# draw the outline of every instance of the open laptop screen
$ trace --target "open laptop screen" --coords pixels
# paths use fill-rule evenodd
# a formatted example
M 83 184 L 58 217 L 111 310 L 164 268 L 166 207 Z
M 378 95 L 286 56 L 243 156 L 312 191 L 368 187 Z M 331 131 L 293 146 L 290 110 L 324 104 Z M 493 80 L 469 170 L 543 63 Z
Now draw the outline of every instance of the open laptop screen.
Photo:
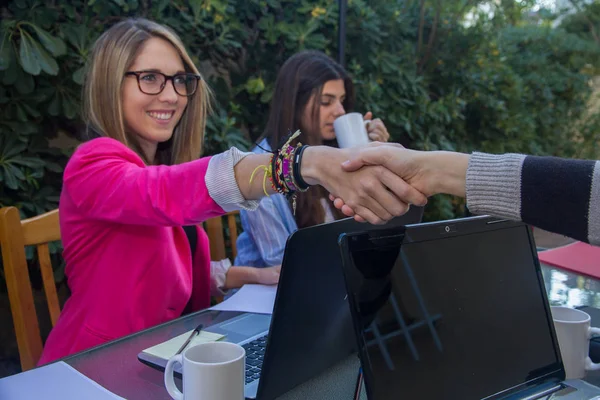
M 560 374 L 560 366 L 548 319 L 544 289 L 525 225 L 511 223 L 512 227 L 487 227 L 483 230 L 461 233 L 460 224 L 451 226 L 407 227 L 406 235 L 386 236 L 377 241 L 367 234 L 347 237 L 345 275 L 361 343 L 362 358 L 371 400 L 404 399 L 477 399 L 485 398 L 543 376 Z M 440 229 L 451 230 L 446 236 Z

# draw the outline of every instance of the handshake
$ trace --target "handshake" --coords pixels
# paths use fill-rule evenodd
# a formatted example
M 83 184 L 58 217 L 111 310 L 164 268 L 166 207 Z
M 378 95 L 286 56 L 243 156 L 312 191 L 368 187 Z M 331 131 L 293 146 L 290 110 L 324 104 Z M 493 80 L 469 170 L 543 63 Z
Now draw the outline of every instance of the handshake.
M 316 146 L 305 152 L 302 168 L 302 175 L 309 184 L 321 184 L 328 192 L 335 206 L 347 216 L 352 216 L 358 221 L 381 224 L 407 212 L 410 205 L 425 206 L 428 197 L 439 193 L 443 193 L 465 197 L 466 173 L 470 156 L 466 154 L 438 151 L 423 151 L 409 150 L 398 144 L 374 142 L 363 147 L 338 149 Z

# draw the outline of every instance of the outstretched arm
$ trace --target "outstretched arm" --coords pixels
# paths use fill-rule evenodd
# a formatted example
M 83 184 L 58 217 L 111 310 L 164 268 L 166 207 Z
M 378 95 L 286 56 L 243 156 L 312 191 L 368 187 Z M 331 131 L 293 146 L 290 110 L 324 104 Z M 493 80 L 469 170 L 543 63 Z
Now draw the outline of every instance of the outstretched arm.
M 422 206 L 426 203 L 426 197 L 387 169 L 380 166 L 375 166 L 354 171 L 345 171 L 340 167 L 341 163 L 353 154 L 357 150 L 349 149 L 340 149 L 324 146 L 313 146 L 306 149 L 303 154 L 301 173 L 304 180 L 311 185 L 319 184 L 335 195 L 345 199 L 346 203 L 362 215 L 370 223 L 378 224 L 405 213 L 408 207 L 405 201 Z M 249 179 L 256 168 L 269 163 L 270 156 L 266 154 L 251 154 L 246 156 L 235 165 L 235 174 L 237 183 L 244 198 L 249 199 L 257 199 L 263 196 L 263 170 L 259 169 L 251 183 Z M 268 187 L 269 192 L 273 191 Z
M 443 193 L 466 197 L 469 209 L 473 212 L 520 220 L 532 225 L 594 244 L 600 244 L 600 161 L 579 160 L 530 156 L 515 154 L 493 155 L 481 153 L 467 154 L 447 152 L 424 152 L 405 149 L 397 145 L 373 145 L 363 149 L 342 166 L 348 171 L 352 171 L 364 165 L 382 165 L 400 176 L 405 181 L 427 196 Z M 338 198 L 334 203 L 348 215 L 361 215 Z

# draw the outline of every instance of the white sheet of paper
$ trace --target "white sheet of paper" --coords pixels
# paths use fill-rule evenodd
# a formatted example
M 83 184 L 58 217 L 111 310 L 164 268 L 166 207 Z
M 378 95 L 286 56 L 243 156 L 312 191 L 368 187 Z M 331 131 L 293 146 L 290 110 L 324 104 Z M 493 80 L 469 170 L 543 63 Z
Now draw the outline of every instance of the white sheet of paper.
M 0 379 L 0 399 L 9 399 L 13 400 L 26 399 L 65 400 L 125 400 L 111 392 L 62 361 Z
M 268 314 L 272 314 L 277 290 L 277 285 L 246 284 L 230 297 L 224 301 L 211 308 L 211 310 L 248 312 L 251 313 Z
M 188 338 L 193 331 L 189 331 L 167 341 L 144 350 L 142 352 L 167 360 L 174 356 L 179 349 Z M 186 348 L 188 348 L 198 344 L 217 341 L 225 337 L 224 335 L 205 331 L 201 330 L 199 335 L 195 336 L 191 341 Z

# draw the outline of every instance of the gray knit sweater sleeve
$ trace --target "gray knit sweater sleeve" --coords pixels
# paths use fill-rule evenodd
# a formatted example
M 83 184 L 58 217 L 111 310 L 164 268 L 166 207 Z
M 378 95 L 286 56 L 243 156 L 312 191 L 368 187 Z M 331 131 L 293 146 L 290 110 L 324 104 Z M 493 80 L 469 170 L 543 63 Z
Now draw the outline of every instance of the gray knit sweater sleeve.
M 476 214 L 486 214 L 523 221 L 535 226 L 600 246 L 600 161 L 575 160 L 546 157 L 527 156 L 518 154 L 493 155 L 481 153 L 473 153 L 470 159 L 466 179 L 467 205 L 470 211 Z

